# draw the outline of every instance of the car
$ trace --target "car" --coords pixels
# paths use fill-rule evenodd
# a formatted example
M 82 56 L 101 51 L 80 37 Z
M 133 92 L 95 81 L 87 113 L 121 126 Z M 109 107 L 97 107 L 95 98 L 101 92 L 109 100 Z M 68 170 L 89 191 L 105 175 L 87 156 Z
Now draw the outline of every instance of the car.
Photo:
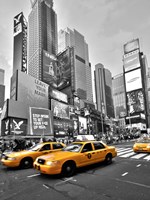
M 44 143 L 39 143 L 33 146 L 26 150 L 23 150 L 18 152 L 14 152 L 6 153 L 2 155 L 1 163 L 5 166 L 10 167 L 20 167 L 25 169 L 33 167 L 33 163 L 37 157 L 43 155 L 43 154 L 47 154 L 53 152 L 58 151 L 65 147 L 65 144 L 56 142 L 42 142 Z
M 116 157 L 117 153 L 116 148 L 112 146 L 108 146 L 104 143 L 100 141 L 78 141 L 72 143 L 68 145 L 60 151 L 55 153 L 50 154 L 38 157 L 33 164 L 34 168 L 41 172 L 41 174 L 47 174 L 51 175 L 56 174 L 60 174 L 63 176 L 68 177 L 72 176 L 75 172 L 77 168 L 86 166 L 104 161 L 108 164 L 112 162 L 112 158 Z
M 133 151 L 137 153 L 138 152 L 145 152 L 150 153 L 150 138 L 144 137 L 146 138 L 139 138 L 135 143 L 133 146 Z

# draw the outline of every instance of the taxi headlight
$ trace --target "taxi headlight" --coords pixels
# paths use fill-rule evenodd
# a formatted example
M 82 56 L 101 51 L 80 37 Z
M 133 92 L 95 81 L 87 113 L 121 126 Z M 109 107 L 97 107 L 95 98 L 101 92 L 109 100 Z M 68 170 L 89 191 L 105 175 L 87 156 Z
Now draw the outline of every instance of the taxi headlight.
M 150 144 L 149 145 L 148 143 L 147 148 L 150 148 Z
M 48 161 L 47 160 L 46 165 L 50 166 L 54 166 L 58 164 L 60 162 L 58 161 Z
M 16 160 L 16 157 L 8 157 L 7 160 L 12 161 Z

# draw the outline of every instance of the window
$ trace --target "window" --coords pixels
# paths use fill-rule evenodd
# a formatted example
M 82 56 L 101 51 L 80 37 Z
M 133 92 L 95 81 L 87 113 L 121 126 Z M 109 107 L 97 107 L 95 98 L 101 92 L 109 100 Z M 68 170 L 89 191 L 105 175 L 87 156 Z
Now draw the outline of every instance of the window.
M 64 147 L 60 144 L 58 143 L 57 143 L 53 144 L 51 145 L 53 145 L 53 149 L 60 149 Z
M 104 149 L 105 147 L 102 143 L 98 142 L 94 143 L 93 144 L 95 148 L 95 150 Z
M 40 151 L 50 150 L 50 144 L 47 144 L 43 146 Z
M 91 143 L 86 143 L 88 144 L 85 144 L 82 150 L 82 152 L 86 152 L 94 150 L 92 148 L 92 147 Z

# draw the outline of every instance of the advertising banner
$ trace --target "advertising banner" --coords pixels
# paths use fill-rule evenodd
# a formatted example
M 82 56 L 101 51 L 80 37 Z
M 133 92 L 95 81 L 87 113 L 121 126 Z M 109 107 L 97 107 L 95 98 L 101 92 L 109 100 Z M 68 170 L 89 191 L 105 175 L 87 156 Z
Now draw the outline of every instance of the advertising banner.
M 129 114 L 132 115 L 138 114 L 139 112 L 143 112 L 145 108 L 144 103 L 144 95 L 142 90 L 136 90 L 138 91 L 134 91 L 127 93 L 127 102 Z
M 5 136 L 25 136 L 27 133 L 27 121 L 26 119 L 12 118 L 8 118 L 4 120 L 2 120 L 2 135 Z
M 124 64 L 124 71 L 127 72 L 129 71 L 137 68 L 141 66 L 140 65 L 139 53 L 135 52 L 137 53 L 131 54 L 128 56 L 124 56 L 123 62 Z
M 23 102 L 27 105 L 31 107 L 40 107 L 49 108 L 48 91 L 49 86 L 45 83 L 23 72 L 19 71 L 18 72 L 18 84 L 17 89 L 18 87 L 17 94 L 17 101 Z
M 124 45 L 124 54 L 126 54 L 130 52 L 138 49 L 139 51 L 140 48 L 139 41 L 138 37 L 137 39 L 135 39 L 129 42 Z
M 84 117 L 79 116 L 79 134 L 87 134 L 87 119 Z
M 14 37 L 20 33 L 22 32 L 23 16 L 23 13 L 22 12 L 20 13 L 16 16 L 14 18 Z
M 58 83 L 57 88 L 60 90 L 71 85 L 71 63 L 73 62 L 70 60 L 74 58 L 71 55 L 71 48 L 69 48 L 63 52 L 59 55 L 58 56 Z
M 53 99 L 51 99 L 51 109 L 53 113 L 53 116 L 60 118 L 67 119 L 69 119 L 69 105 L 67 105 L 58 101 L 57 101 Z
M 52 114 L 50 110 L 42 108 L 30 107 L 30 134 L 33 135 L 53 135 L 53 131 Z
M 50 88 L 50 97 L 56 99 L 60 101 L 62 101 L 66 103 L 68 103 L 68 98 L 66 94 L 54 89 Z
M 43 51 L 43 81 L 48 84 L 55 88 L 57 88 L 57 60 L 56 56 L 55 56 L 44 50 Z
M 126 92 L 129 92 L 134 90 L 141 89 L 142 87 L 142 80 L 141 73 L 141 69 L 137 69 L 130 72 L 126 73 L 125 74 L 125 78 Z

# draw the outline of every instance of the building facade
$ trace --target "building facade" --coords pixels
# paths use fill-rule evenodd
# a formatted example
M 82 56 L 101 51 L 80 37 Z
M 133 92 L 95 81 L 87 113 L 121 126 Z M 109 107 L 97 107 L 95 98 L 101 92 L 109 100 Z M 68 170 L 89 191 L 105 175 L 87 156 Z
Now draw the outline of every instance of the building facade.
M 58 36 L 58 51 L 60 52 L 64 51 L 65 48 L 70 47 L 74 47 L 75 64 L 74 73 L 75 92 L 80 99 L 87 100 L 90 102 L 93 102 L 92 80 L 91 65 L 89 62 L 88 44 L 87 44 L 83 35 L 81 34 L 76 30 L 72 30 L 68 28 L 64 29 L 66 30 L 60 30 Z
M 140 50 L 140 48 L 139 39 L 135 39 L 128 42 L 124 45 L 123 65 L 124 75 L 125 84 L 126 102 L 127 111 L 126 124 L 130 127 L 135 127 L 144 130 L 147 128 L 148 124 L 147 118 L 148 114 L 147 108 L 148 106 L 148 102 L 147 83 L 146 79 L 147 69 L 146 63 L 145 56 Z
M 113 97 L 114 109 L 115 118 L 118 119 L 119 123 L 120 128 L 121 127 L 125 127 L 125 116 L 127 115 L 126 104 L 125 89 L 124 78 L 123 74 L 120 74 L 112 78 L 112 93 Z
M 2 69 L 0 69 L 0 114 L 1 112 L 4 104 L 5 96 L 5 92 L 4 79 L 5 71 Z
M 108 69 L 104 68 L 104 66 L 103 65 L 99 63 L 100 64 L 95 65 L 95 69 L 94 73 L 95 79 L 95 88 L 96 98 L 97 110 L 99 111 L 109 118 L 114 118 L 114 110 L 112 94 L 112 77 L 111 73 Z
M 45 52 L 53 56 L 56 56 L 57 52 L 57 16 L 54 10 L 53 9 L 53 0 L 35 0 L 32 4 L 32 9 L 28 19 L 28 30 L 29 28 L 28 37 L 28 74 L 44 82 L 43 77 L 44 70 L 43 67 L 43 56 Z

